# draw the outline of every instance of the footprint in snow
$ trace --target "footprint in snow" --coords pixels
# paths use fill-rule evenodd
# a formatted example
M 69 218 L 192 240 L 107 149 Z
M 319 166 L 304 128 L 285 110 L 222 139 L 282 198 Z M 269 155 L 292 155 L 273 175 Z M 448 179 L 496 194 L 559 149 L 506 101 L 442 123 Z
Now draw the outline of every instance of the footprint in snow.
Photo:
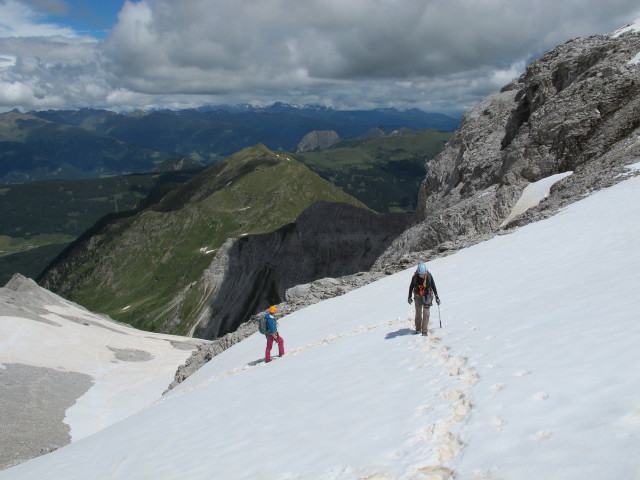
M 490 471 L 489 469 L 485 470 L 478 469 L 473 472 L 473 479 L 484 480 L 493 478 L 491 472 L 491 470 L 498 470 L 496 469 L 498 468 L 494 466 Z
M 378 473 L 364 477 L 360 477 L 364 480 L 385 480 L 389 478 L 386 475 Z
M 460 366 L 464 365 L 467 361 L 467 358 L 463 356 L 459 355 L 455 355 L 450 361 L 450 363 L 451 365 Z
M 548 393 L 546 392 L 538 392 L 532 397 L 536 400 L 547 400 L 549 397 Z
M 454 472 L 446 467 L 436 466 L 424 466 L 426 467 L 419 468 L 416 473 L 417 476 L 411 477 L 417 480 L 449 480 L 454 478 Z
M 500 428 L 508 423 L 504 418 L 498 417 L 494 417 L 491 422 L 492 424 L 500 430 Z
M 463 419 L 468 414 L 472 407 L 471 402 L 467 399 L 463 398 L 452 405 L 451 408 L 453 414 L 452 421 L 457 422 Z
M 442 396 L 446 399 L 451 401 L 458 400 L 464 397 L 464 394 L 462 390 L 458 389 L 450 391 L 449 391 L 442 394 Z
M 434 351 L 433 349 L 432 358 L 440 357 L 438 358 L 446 358 L 448 359 L 450 355 L 449 353 L 450 347 L 445 346 L 441 346 L 443 347 L 440 347 L 435 350 Z
M 476 384 L 479 380 L 479 376 L 476 372 L 471 372 L 461 378 L 463 382 L 472 385 Z
M 546 440 L 552 436 L 551 432 L 545 430 L 541 430 L 532 435 L 532 438 L 537 441 L 542 441 Z
M 463 446 L 463 444 L 457 436 L 449 432 L 445 437 L 444 443 L 439 447 L 435 449 L 435 452 L 439 461 L 442 462 L 446 462 L 456 457 L 460 452 Z
M 440 366 L 448 363 L 450 358 L 449 354 L 443 354 L 445 355 L 441 355 L 437 361 L 436 364 Z

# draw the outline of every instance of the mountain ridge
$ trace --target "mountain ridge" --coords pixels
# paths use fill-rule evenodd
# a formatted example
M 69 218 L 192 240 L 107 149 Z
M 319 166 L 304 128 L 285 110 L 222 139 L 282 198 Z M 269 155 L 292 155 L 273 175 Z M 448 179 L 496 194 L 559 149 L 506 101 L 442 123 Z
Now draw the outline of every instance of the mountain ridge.
M 451 131 L 458 125 L 458 120 L 445 115 L 417 110 L 399 111 L 394 109 L 341 111 L 328 108 L 296 107 L 275 104 L 267 107 L 254 107 L 241 110 L 223 106 L 210 109 L 155 110 L 133 114 L 124 114 L 86 109 L 78 111 L 48 111 L 32 113 L 46 119 L 83 127 L 127 142 L 131 142 L 164 151 L 171 151 L 207 164 L 237 152 L 248 146 L 262 143 L 272 150 L 293 151 L 304 135 L 315 130 L 335 130 L 341 138 L 356 138 L 363 135 L 372 128 L 382 125 L 391 130 L 407 127 L 413 129 L 432 128 Z
M 197 319 L 220 285 L 209 283 L 203 273 L 230 238 L 242 243 L 248 237 L 267 234 L 295 221 L 306 208 L 319 200 L 348 202 L 372 217 L 361 203 L 350 197 L 287 155 L 273 152 L 262 145 L 256 145 L 212 165 L 142 211 L 105 219 L 60 256 L 37 281 L 43 286 L 98 311 L 105 312 L 117 319 L 145 329 L 183 334 L 193 331 Z M 234 314 L 251 310 L 279 301 L 277 288 L 270 293 L 240 300 Z M 401 216 L 400 221 L 394 223 L 397 233 L 406 226 L 406 218 Z M 229 323 L 237 327 L 238 318 Z

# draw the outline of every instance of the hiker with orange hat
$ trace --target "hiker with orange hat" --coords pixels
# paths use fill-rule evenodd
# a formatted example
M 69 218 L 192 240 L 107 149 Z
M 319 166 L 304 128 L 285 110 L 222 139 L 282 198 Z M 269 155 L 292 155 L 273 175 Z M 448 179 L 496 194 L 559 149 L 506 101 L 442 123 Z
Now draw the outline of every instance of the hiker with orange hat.
M 275 339 L 278 345 L 279 356 L 281 357 L 285 354 L 283 338 L 279 335 L 278 330 L 277 320 L 275 315 L 277 310 L 276 306 L 271 306 L 268 313 L 265 314 L 266 324 L 266 334 L 267 342 L 265 354 L 265 362 L 271 362 L 271 350 Z

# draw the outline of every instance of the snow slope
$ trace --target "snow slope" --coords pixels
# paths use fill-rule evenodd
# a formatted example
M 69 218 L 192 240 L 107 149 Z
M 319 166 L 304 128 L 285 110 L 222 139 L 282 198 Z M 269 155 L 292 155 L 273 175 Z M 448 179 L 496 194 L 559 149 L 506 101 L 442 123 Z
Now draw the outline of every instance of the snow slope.
M 412 310 L 406 300 L 412 268 L 290 315 L 279 321 L 288 354 L 269 364 L 259 363 L 264 353 L 264 338 L 256 334 L 219 355 L 170 393 L 140 413 L 59 450 L 0 473 L 0 479 L 283 479 L 449 479 L 603 479 L 631 479 L 640 477 L 640 321 L 640 177 L 633 177 L 572 205 L 548 219 L 428 263 L 442 299 L 442 329 L 439 325 L 437 308 L 433 308 L 430 337 L 412 335 Z
M 65 423 L 69 425 L 73 441 L 92 434 L 138 411 L 160 397 L 174 377 L 176 369 L 190 356 L 201 340 L 137 330 L 88 311 L 77 305 L 39 287 L 32 280 L 25 280 L 32 284 L 31 291 L 13 292 L 3 287 L 1 298 L 9 304 L 23 303 L 22 308 L 13 308 L 14 315 L 3 314 L 9 305 L 0 307 L 0 368 L 6 364 L 16 364 L 47 368 L 60 372 L 73 372 L 89 375 L 94 385 L 66 411 Z

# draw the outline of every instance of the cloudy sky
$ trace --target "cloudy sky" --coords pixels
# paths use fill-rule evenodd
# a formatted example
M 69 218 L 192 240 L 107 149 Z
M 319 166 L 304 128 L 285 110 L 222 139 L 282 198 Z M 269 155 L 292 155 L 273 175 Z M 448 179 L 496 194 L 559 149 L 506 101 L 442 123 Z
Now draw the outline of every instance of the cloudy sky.
M 573 37 L 611 32 L 640 17 L 640 2 L 631 0 L 342 0 L 0 0 L 0 112 L 18 108 L 22 111 L 87 107 L 123 110 L 160 107 L 185 108 L 206 104 L 247 103 L 262 105 L 278 101 L 301 104 L 318 104 L 345 109 L 386 107 L 413 108 L 459 114 L 522 73 L 527 64 L 546 51 Z

